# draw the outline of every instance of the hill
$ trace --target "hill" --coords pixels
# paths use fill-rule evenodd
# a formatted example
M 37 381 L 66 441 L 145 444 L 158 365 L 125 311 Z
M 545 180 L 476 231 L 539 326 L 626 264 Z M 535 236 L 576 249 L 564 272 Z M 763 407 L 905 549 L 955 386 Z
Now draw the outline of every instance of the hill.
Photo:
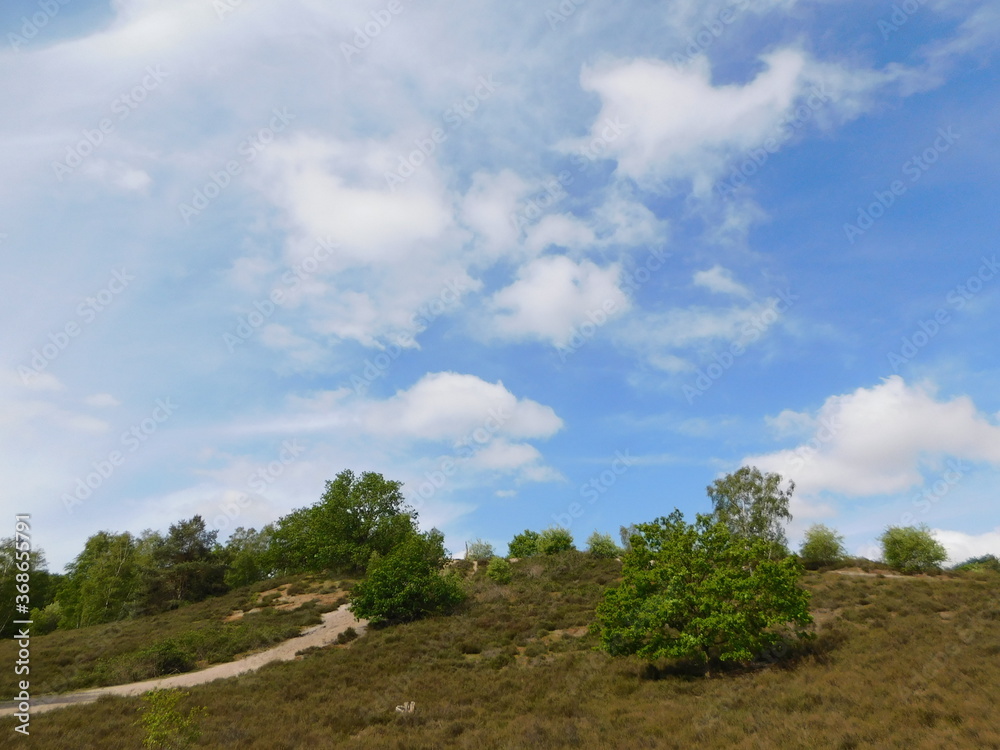
M 470 598 L 456 614 L 370 631 L 352 644 L 309 651 L 302 660 L 269 666 L 251 674 L 194 688 L 183 706 L 206 706 L 198 747 L 284 748 L 323 747 L 378 748 L 690 748 L 1000 748 L 996 685 L 1000 685 L 1000 576 L 991 573 L 895 578 L 825 572 L 806 574 L 819 636 L 803 650 L 705 680 L 669 663 L 650 667 L 637 660 L 612 658 L 593 649 L 596 639 L 586 630 L 603 589 L 617 579 L 619 563 L 575 552 L 518 561 L 511 584 L 499 587 L 479 572 L 469 577 Z M 49 748 L 135 748 L 141 744 L 137 699 L 109 698 L 92 705 L 61 709 L 33 719 L 31 745 Z M 397 713 L 396 705 L 415 701 L 414 713 Z M 162 626 L 184 610 L 160 616 Z M 4 720 L 0 731 L 11 731 L 12 721 Z

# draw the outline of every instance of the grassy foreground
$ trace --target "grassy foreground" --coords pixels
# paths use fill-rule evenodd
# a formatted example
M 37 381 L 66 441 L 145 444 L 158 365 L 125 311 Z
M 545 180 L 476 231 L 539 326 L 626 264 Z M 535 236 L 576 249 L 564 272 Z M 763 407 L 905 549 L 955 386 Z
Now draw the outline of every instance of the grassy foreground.
M 812 595 L 819 636 L 809 647 L 780 661 L 705 679 L 662 664 L 653 670 L 633 659 L 614 659 L 592 649 L 597 640 L 585 631 L 602 590 L 615 581 L 621 565 L 578 553 L 518 562 L 512 584 L 498 587 L 478 572 L 470 581 L 471 598 L 456 615 L 373 631 L 349 645 L 316 650 L 300 661 L 274 665 L 234 679 L 194 688 L 182 707 L 207 706 L 199 747 L 286 748 L 541 748 L 1000 748 L 1000 576 L 991 573 L 899 579 L 811 573 L 804 580 Z M 114 698 L 33 717 L 29 746 L 80 749 L 139 748 L 138 699 Z M 395 705 L 413 700 L 417 708 L 413 714 L 396 713 Z M 0 734 L 11 736 L 13 720 L 0 720 Z

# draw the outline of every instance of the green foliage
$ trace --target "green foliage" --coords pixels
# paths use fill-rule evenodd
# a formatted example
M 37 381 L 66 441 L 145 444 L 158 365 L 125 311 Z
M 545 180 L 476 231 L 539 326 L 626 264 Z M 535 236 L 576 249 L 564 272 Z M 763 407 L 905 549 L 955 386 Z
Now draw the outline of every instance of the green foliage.
M 268 525 L 258 532 L 254 528 L 246 529 L 238 527 L 234 530 L 226 544 L 223 554 L 226 564 L 224 580 L 228 587 L 235 588 L 254 583 L 272 576 L 276 572 L 268 565 L 267 554 L 274 529 L 273 525 Z
M 575 549 L 573 537 L 569 530 L 561 527 L 551 527 L 542 531 L 537 540 L 537 549 L 539 554 L 550 555 Z
M 378 623 L 394 623 L 411 621 L 432 613 L 447 612 L 463 600 L 464 594 L 455 576 L 442 576 L 441 571 L 447 558 L 443 545 L 443 535 L 437 530 L 423 534 L 412 533 L 384 556 L 377 553 L 372 556 L 366 578 L 355 586 L 352 592 L 351 607 L 356 616 Z
M 533 556 L 539 554 L 538 547 L 538 542 L 540 535 L 536 532 L 526 529 L 525 531 L 515 536 L 508 546 L 508 556 L 515 558 L 524 558 Z
M 310 507 L 297 510 L 279 520 L 275 527 L 265 565 L 284 572 L 333 570 L 338 571 L 364 571 L 374 553 L 384 556 L 415 531 L 416 512 L 404 504 L 400 482 L 387 480 L 380 474 L 366 471 L 359 477 L 349 470 L 344 470 L 332 481 L 326 482 L 326 490 L 319 502 Z
M 59 628 L 74 628 L 115 621 L 129 616 L 135 599 L 141 588 L 140 567 L 136 552 L 136 539 L 127 532 L 120 534 L 102 531 L 88 538 L 83 550 L 67 568 L 67 574 L 57 595 L 62 613 Z
M 205 707 L 193 707 L 184 715 L 178 708 L 178 703 L 191 694 L 175 689 L 156 689 L 143 695 L 140 719 L 135 723 L 143 728 L 145 735 L 141 746 L 154 750 L 173 750 L 192 746 L 202 735 L 197 723 L 206 713 Z
M 595 557 L 602 558 L 617 558 L 622 554 L 622 550 L 616 545 L 610 535 L 600 533 L 596 531 L 588 538 L 588 552 Z
M 823 566 L 835 565 L 843 560 L 846 555 L 846 551 L 844 547 L 844 538 L 833 530 L 821 524 L 815 524 L 805 531 L 805 537 L 800 550 L 800 557 L 804 565 L 808 568 L 817 568 Z
M 1000 560 L 995 555 L 987 554 L 987 555 L 971 558 L 960 564 L 955 566 L 953 570 L 960 571 L 991 571 L 1000 573 Z
M 60 620 L 62 616 L 61 608 L 58 602 L 53 602 L 42 608 L 32 608 L 29 619 L 33 622 L 32 633 L 40 635 L 45 635 L 57 629 Z
M 924 523 L 917 527 L 888 527 L 879 538 L 882 548 L 883 559 L 890 566 L 904 573 L 925 572 L 938 569 L 947 558 L 947 551 L 932 535 L 929 528 Z
M 18 632 L 13 620 L 24 618 L 16 616 L 15 598 L 19 593 L 18 587 L 28 583 L 31 603 L 44 605 L 46 601 L 36 590 L 36 581 L 45 565 L 44 553 L 39 549 L 29 552 L 25 549 L 18 549 L 15 537 L 0 538 L 0 608 L 0 637 L 6 638 Z M 19 566 L 28 563 L 28 571 L 21 571 Z M 28 579 L 26 582 L 18 579 L 19 575 Z
M 512 567 L 508 560 L 504 558 L 496 557 L 490 561 L 486 571 L 486 575 L 495 582 L 502 585 L 509 584 L 512 579 Z
M 780 488 L 782 477 L 775 473 L 764 474 L 755 467 L 742 467 L 738 471 L 713 482 L 706 490 L 713 504 L 715 518 L 726 524 L 732 534 L 745 539 L 762 539 L 772 544 L 768 556 L 775 557 L 787 554 L 783 523 L 791 520 L 792 516 L 788 510 L 789 502 L 795 488 L 794 482 L 790 482 L 787 491 Z
M 802 629 L 811 623 L 808 592 L 798 586 L 802 568 L 796 558 L 770 559 L 771 541 L 734 535 L 725 524 L 708 515 L 698 515 L 695 525 L 686 524 L 679 510 L 666 517 L 639 526 L 632 538 L 633 548 L 624 555 L 622 585 L 608 591 L 603 602 L 598 605 L 595 626 L 603 648 L 613 655 L 635 654 L 650 660 L 668 657 L 693 659 L 701 663 L 749 661 L 783 641 L 782 629 L 789 625 L 798 626 L 797 636 L 807 635 Z
M 627 551 L 631 549 L 631 536 L 637 532 L 637 528 L 635 524 L 631 524 L 628 526 L 620 525 L 619 534 L 623 550 Z
M 495 555 L 493 546 L 489 543 L 478 539 L 473 542 L 468 544 L 467 549 L 467 554 L 466 559 L 484 562 L 491 560 Z

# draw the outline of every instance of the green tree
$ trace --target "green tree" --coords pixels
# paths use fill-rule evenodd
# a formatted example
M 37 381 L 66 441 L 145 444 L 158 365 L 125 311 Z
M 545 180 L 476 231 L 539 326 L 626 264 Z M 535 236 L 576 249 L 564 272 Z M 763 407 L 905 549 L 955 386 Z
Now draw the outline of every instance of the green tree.
M 287 572 L 306 570 L 364 571 L 373 553 L 386 554 L 416 530 L 416 512 L 404 503 L 400 482 L 387 480 L 381 474 L 366 472 L 359 477 L 349 470 L 343 470 L 334 480 L 326 482 L 326 489 L 320 501 L 309 508 L 297 510 L 279 520 L 273 533 L 269 560 L 275 567 Z
M 30 604 L 37 606 L 44 606 L 50 598 L 41 592 L 36 591 L 36 582 L 46 573 L 44 553 L 40 548 L 29 552 L 25 549 L 19 549 L 15 537 L 0 538 L 0 608 L 0 637 L 11 637 L 19 630 L 12 622 L 17 619 L 26 619 L 17 615 L 15 605 L 20 586 L 26 585 Z M 27 581 L 18 581 L 18 576 L 27 573 Z M 28 563 L 28 571 L 21 571 L 19 567 L 24 563 Z
M 762 539 L 772 544 L 768 557 L 787 555 L 787 543 L 783 524 L 792 519 L 789 509 L 789 502 L 795 488 L 794 482 L 790 482 L 786 491 L 781 488 L 782 477 L 775 473 L 764 474 L 755 467 L 742 467 L 738 471 L 713 482 L 706 490 L 713 504 L 715 518 L 726 524 L 733 535 L 747 539 Z
M 833 530 L 821 524 L 815 524 L 806 530 L 804 540 L 800 549 L 800 557 L 805 567 L 814 569 L 824 566 L 835 565 L 847 555 L 844 546 L 844 538 Z
M 574 550 L 575 548 L 573 537 L 569 530 L 562 527 L 551 527 L 541 532 L 537 541 L 537 549 L 539 554 L 550 555 L 565 551 Z
M 622 551 L 614 542 L 611 536 L 595 531 L 588 539 L 588 551 L 593 557 L 602 558 L 615 558 L 621 555 Z
M 377 552 L 372 556 L 365 579 L 358 583 L 352 591 L 351 608 L 356 616 L 377 623 L 395 623 L 411 621 L 429 614 L 447 612 L 463 600 L 464 594 L 455 576 L 441 574 L 447 557 L 441 532 L 433 530 L 426 533 L 412 533 L 383 556 Z
M 259 532 L 252 528 L 237 527 L 230 536 L 222 553 L 226 564 L 224 580 L 227 586 L 234 588 L 251 584 L 272 576 L 275 572 L 269 563 L 267 555 L 274 527 L 268 524 Z
M 88 538 L 83 550 L 67 567 L 67 575 L 57 595 L 61 611 L 60 628 L 75 628 L 116 621 L 131 615 L 131 606 L 140 585 L 135 538 L 127 532 L 120 534 L 102 531 Z
M 882 548 L 883 560 L 892 567 L 904 573 L 925 572 L 938 569 L 947 558 L 947 552 L 943 545 L 933 537 L 929 528 L 924 523 L 917 527 L 888 527 L 879 538 Z
M 494 549 L 491 543 L 485 542 L 477 538 L 474 542 L 467 544 L 467 552 L 466 559 L 484 562 L 491 560 L 494 556 Z
M 510 563 L 507 559 L 499 557 L 494 557 L 489 563 L 487 567 L 486 574 L 490 579 L 499 584 L 508 584 L 512 579 L 512 568 Z
M 707 666 L 717 662 L 748 662 L 783 640 L 789 627 L 798 638 L 808 635 L 804 629 L 812 621 L 808 610 L 809 593 L 798 585 L 803 569 L 796 558 L 769 559 L 771 542 L 762 538 L 735 536 L 726 525 L 709 515 L 698 515 L 695 525 L 686 524 L 680 511 L 639 526 L 623 559 L 622 584 L 608 591 L 598 607 L 594 626 L 603 648 L 613 655 L 635 654 L 650 660 L 666 657 L 692 659 Z
M 516 535 L 508 545 L 508 556 L 515 558 L 524 558 L 533 556 L 539 554 L 538 547 L 538 542 L 540 535 L 536 532 L 527 529 L 523 532 Z

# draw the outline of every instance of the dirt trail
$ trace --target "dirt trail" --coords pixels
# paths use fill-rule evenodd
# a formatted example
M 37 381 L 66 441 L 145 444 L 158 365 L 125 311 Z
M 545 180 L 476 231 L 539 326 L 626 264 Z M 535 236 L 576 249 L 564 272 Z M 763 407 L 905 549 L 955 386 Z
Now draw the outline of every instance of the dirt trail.
M 265 664 L 275 661 L 286 661 L 294 659 L 297 653 L 309 648 L 329 645 L 334 642 L 339 634 L 352 626 L 359 635 L 364 633 L 368 620 L 357 620 L 345 604 L 337 610 L 323 614 L 323 623 L 304 630 L 301 635 L 283 642 L 265 651 L 249 655 L 236 661 L 219 664 L 202 670 L 122 685 L 104 687 L 69 693 L 32 698 L 31 714 L 35 715 L 70 705 L 90 703 L 105 695 L 135 696 L 157 688 L 176 688 L 193 686 L 231 677 L 258 669 Z M 13 715 L 16 711 L 13 702 L 4 702 L 0 707 L 0 716 Z

